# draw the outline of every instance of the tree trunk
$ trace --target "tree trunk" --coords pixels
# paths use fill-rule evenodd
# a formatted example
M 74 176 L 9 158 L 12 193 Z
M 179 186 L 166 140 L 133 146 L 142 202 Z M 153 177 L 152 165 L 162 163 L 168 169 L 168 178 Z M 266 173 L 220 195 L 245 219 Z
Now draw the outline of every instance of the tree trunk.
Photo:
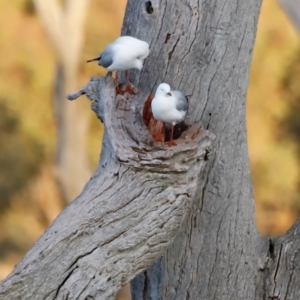
M 97 171 L 85 187 L 81 195 L 63 211 L 6 279 L 0 284 L 0 299 L 114 299 L 117 292 L 124 284 L 140 274 L 133 282 L 133 299 L 228 299 L 243 300 L 280 299 L 284 290 L 287 297 L 282 299 L 299 299 L 298 288 L 292 292 L 291 287 L 297 282 L 298 268 L 297 248 L 290 239 L 297 236 L 297 230 L 289 234 L 285 238 L 271 241 L 259 237 L 254 226 L 254 209 L 247 154 L 245 119 L 245 99 L 249 68 L 260 4 L 260 0 L 244 1 L 221 1 L 197 3 L 193 0 L 180 1 L 144 2 L 129 0 L 123 30 L 123 34 L 130 34 L 150 42 L 152 51 L 141 74 L 136 74 L 135 81 L 141 88 L 136 96 L 116 96 L 114 82 L 110 77 L 92 79 L 89 84 L 77 93 L 68 97 L 71 101 L 84 93 L 93 101 L 92 107 L 105 125 L 102 153 Z M 143 122 L 144 104 L 150 93 L 162 81 L 167 82 L 188 94 L 192 94 L 188 118 L 188 123 L 193 124 L 177 141 L 177 146 L 169 147 L 159 142 L 155 142 Z
M 261 1 L 204 1 L 200 2 L 191 0 L 181 1 L 151 1 L 151 11 L 148 3 L 137 5 L 135 0 L 129 0 L 122 33 L 139 37 L 151 43 L 151 59 L 147 60 L 145 70 L 136 82 L 145 89 L 153 89 L 158 82 L 168 82 L 174 87 L 193 95 L 189 111 L 189 121 L 200 123 L 216 135 L 216 154 L 211 158 L 202 178 L 203 184 L 199 186 L 190 212 L 174 242 L 165 254 L 159 266 L 155 265 L 156 272 L 151 269 L 140 275 L 132 285 L 133 299 L 255 299 L 257 282 L 261 275 L 258 271 L 258 253 L 259 246 L 267 248 L 267 244 L 259 239 L 254 222 L 254 207 L 248 160 L 245 121 L 245 98 L 248 81 L 248 76 Z
M 13 271 L 11 275 L 0 284 L 0 298 L 7 299 L 114 299 L 117 292 L 124 284 L 157 260 L 171 243 L 190 209 L 198 184 L 203 185 L 200 175 L 203 170 L 210 152 L 213 137 L 210 133 L 195 126 L 191 127 L 178 142 L 178 146 L 170 147 L 154 141 L 146 127 L 141 121 L 141 116 L 148 93 L 140 92 L 137 97 L 121 96 L 115 97 L 114 81 L 110 78 L 92 80 L 87 86 L 77 94 L 69 97 L 73 99 L 82 93 L 87 93 L 89 98 L 94 100 L 93 107 L 100 119 L 105 120 L 105 134 L 99 167 L 92 179 L 88 182 L 81 195 L 62 212 Z
M 56 52 L 58 62 L 57 66 L 54 99 L 57 130 L 57 148 L 56 171 L 57 178 L 65 199 L 69 202 L 79 195 L 84 185 L 90 176 L 90 171 L 87 153 L 87 143 L 88 117 L 84 103 L 79 103 L 72 105 L 65 102 L 65 95 L 77 89 L 77 84 L 79 57 L 83 45 L 84 29 L 84 22 L 89 0 L 65 0 L 61 6 L 57 0 L 33 0 L 40 18 L 50 38 Z
M 285 299 L 288 300 L 296 300 L 300 299 L 299 279 L 300 275 L 300 258 L 299 254 L 300 244 L 300 220 L 298 219 L 291 230 L 283 236 L 276 238 L 269 239 L 269 251 L 262 257 L 261 262 L 262 264 L 260 270 L 263 275 L 263 284 L 264 282 L 263 295 L 265 297 L 260 299 L 277 300 Z

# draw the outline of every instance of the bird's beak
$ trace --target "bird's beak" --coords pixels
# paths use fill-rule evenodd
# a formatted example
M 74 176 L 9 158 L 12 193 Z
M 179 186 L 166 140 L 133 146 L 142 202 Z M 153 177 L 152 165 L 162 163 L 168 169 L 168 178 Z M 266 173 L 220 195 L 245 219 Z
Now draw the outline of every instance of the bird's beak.
M 173 95 L 169 92 L 168 91 L 167 95 L 171 96 Z
M 93 61 L 97 61 L 101 58 L 99 57 L 95 58 L 93 58 L 93 59 L 85 61 L 88 63 Z

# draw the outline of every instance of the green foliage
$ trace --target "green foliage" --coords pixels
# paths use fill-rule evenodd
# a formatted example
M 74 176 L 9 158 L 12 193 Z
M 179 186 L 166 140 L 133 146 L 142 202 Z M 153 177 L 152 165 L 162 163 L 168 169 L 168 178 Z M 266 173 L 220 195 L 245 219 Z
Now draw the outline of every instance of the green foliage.
M 16 193 L 26 186 L 26 185 L 33 176 L 36 175 L 39 169 L 39 165 L 43 157 L 41 145 L 32 137 L 21 130 L 19 120 L 7 106 L 0 100 L 0 143 L 1 147 L 0 158 L 0 212 L 9 205 L 9 199 Z

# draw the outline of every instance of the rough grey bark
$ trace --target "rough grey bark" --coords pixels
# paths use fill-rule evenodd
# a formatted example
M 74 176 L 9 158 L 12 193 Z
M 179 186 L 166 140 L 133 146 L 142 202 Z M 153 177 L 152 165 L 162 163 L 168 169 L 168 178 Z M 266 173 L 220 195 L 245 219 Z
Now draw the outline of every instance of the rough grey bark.
M 155 142 L 142 120 L 143 105 L 149 94 L 141 91 L 136 97 L 122 96 L 115 97 L 114 81 L 110 77 L 93 79 L 85 88 L 68 98 L 73 99 L 84 93 L 94 100 L 93 107 L 99 118 L 105 122 L 104 144 L 98 169 L 86 186 L 80 196 L 75 200 L 60 214 L 8 277 L 0 284 L 0 299 L 113 299 L 120 288 L 142 271 L 153 264 L 164 252 L 171 243 L 190 209 L 198 185 L 203 185 L 200 177 L 211 151 L 213 136 L 208 131 L 199 130 L 198 126 L 193 126 L 179 139 L 177 147 L 169 147 L 159 142 Z
M 190 212 L 174 242 L 164 255 L 159 267 L 154 266 L 160 273 L 159 280 L 155 280 L 157 274 L 151 269 L 137 278 L 138 283 L 133 282 L 133 299 L 242 299 L 263 299 L 259 285 L 263 277 L 259 269 L 259 257 L 268 251 L 268 243 L 259 238 L 254 222 L 254 208 L 248 161 L 245 120 L 245 100 L 249 71 L 261 0 L 241 1 L 232 0 L 200 1 L 194 0 L 172 1 L 139 1 L 129 0 L 127 7 L 122 34 L 133 35 L 150 42 L 151 53 L 140 76 L 135 77 L 138 84 L 145 89 L 153 90 L 157 84 L 163 81 L 193 96 L 191 100 L 188 118 L 189 122 L 197 122 L 212 131 L 216 136 L 216 153 L 210 161 L 203 175 L 202 185 L 198 185 L 197 194 Z
M 299 218 L 292 228 L 283 236 L 276 238 L 269 239 L 269 251 L 265 255 L 261 257 L 260 267 L 260 271 L 263 275 L 263 279 L 261 283 L 264 297 L 259 299 L 278 300 L 284 299 L 289 300 L 296 300 L 300 299 L 299 279 L 300 275 L 300 258 L 299 254 L 300 244 L 300 221 Z

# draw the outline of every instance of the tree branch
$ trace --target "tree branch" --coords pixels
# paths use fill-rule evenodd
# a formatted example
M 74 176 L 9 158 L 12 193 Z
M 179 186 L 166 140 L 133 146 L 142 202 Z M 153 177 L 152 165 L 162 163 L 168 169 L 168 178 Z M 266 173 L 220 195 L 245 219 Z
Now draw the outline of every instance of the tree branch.
M 68 37 L 65 41 L 65 46 L 66 50 L 65 57 L 65 61 L 70 60 L 69 64 L 75 64 L 77 65 L 82 45 L 83 45 L 84 31 L 84 24 L 90 0 L 67 0 L 65 6 L 64 22 L 65 38 Z
M 64 8 L 59 4 L 57 0 L 33 0 L 41 20 L 58 54 L 58 56 L 62 62 L 76 68 L 82 44 L 84 27 L 83 24 L 85 20 L 87 10 L 90 0 L 70 0 L 66 1 Z
M 128 95 L 115 97 L 113 80 L 109 77 L 92 79 L 87 85 L 77 93 L 69 96 L 70 101 L 76 99 L 79 95 L 84 94 L 93 101 L 92 106 L 98 117 L 105 122 L 104 144 L 99 165 L 97 171 L 85 187 L 81 195 L 62 212 L 37 242 L 11 274 L 0 286 L 0 299 L 66 299 L 86 298 L 90 296 L 96 299 L 114 299 L 117 292 L 123 285 L 155 262 L 172 242 L 183 220 L 190 210 L 199 181 L 200 175 L 206 165 L 207 153 L 211 151 L 213 136 L 207 131 L 201 130 L 195 125 L 190 127 L 177 142 L 177 147 L 169 147 L 159 142 L 154 141 L 142 120 L 143 105 L 149 94 L 142 92 L 134 97 Z
M 67 105 L 65 99 L 65 95 L 78 88 L 77 83 L 79 59 L 84 37 L 84 21 L 88 5 L 90 0 L 79 0 L 63 1 L 62 6 L 59 0 L 34 0 L 36 8 L 41 20 L 45 27 L 46 31 L 49 35 L 57 55 L 57 64 L 55 88 L 54 98 L 56 122 L 58 135 L 57 145 L 56 176 L 59 185 L 66 202 L 70 202 L 81 192 L 82 188 L 90 176 L 91 173 L 86 152 L 88 121 L 88 117 L 85 112 L 85 108 L 80 102 L 76 105 Z M 76 123 L 74 125 L 74 119 L 76 119 Z
M 33 0 L 37 11 L 40 17 L 40 19 L 44 26 L 59 56 L 59 57 L 63 57 L 64 49 L 64 33 L 62 29 L 63 27 L 63 15 L 62 10 L 57 0 Z

